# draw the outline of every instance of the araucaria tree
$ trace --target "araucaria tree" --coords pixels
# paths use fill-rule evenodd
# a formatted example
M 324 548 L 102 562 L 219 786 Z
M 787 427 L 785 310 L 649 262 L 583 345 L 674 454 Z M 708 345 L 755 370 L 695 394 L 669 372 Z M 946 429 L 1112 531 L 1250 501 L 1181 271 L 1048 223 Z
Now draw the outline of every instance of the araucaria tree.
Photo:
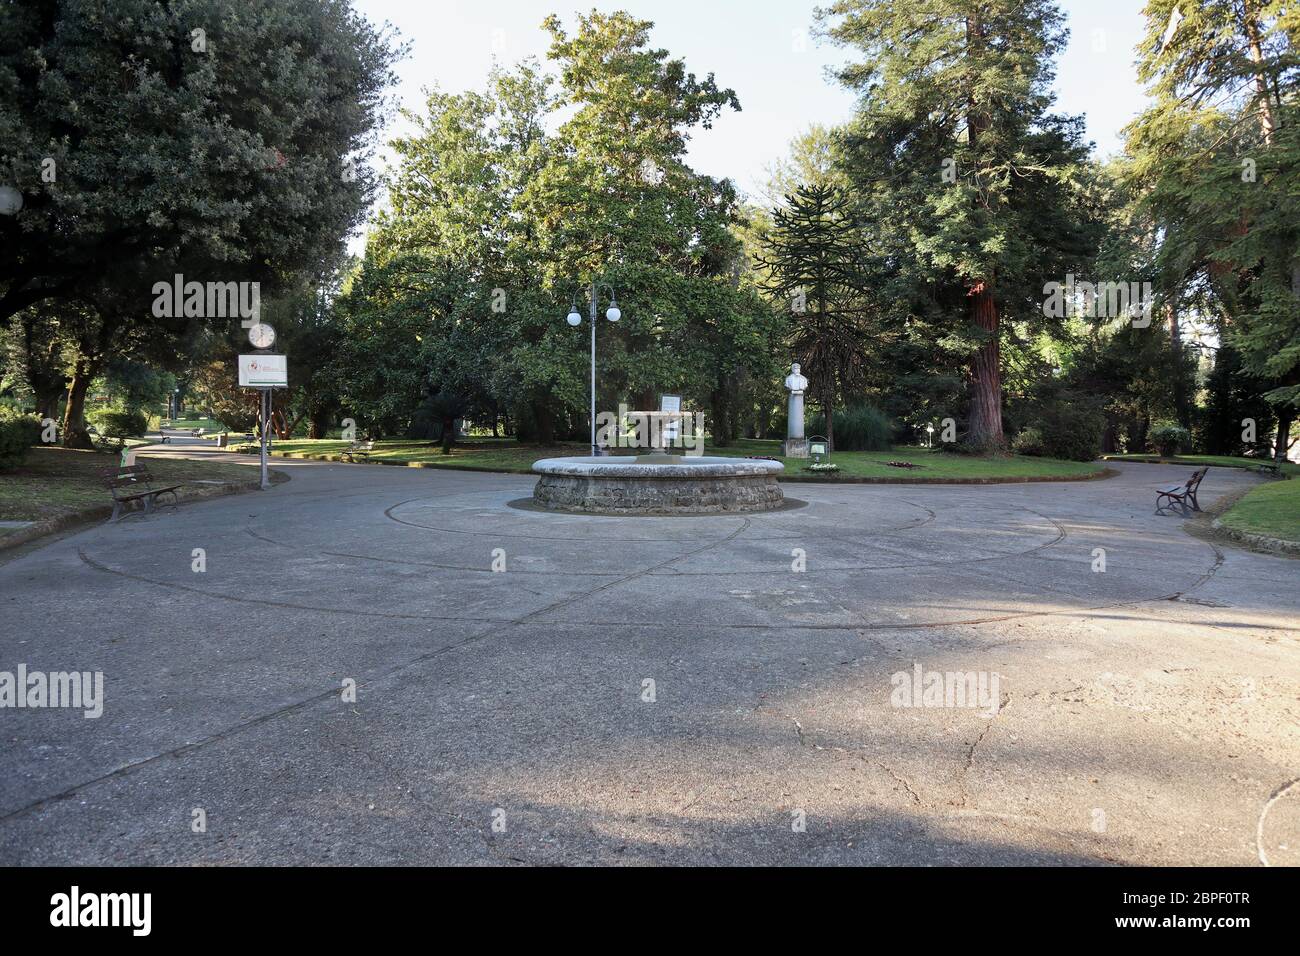
M 979 447 L 1003 446 L 1001 341 L 1013 323 L 1030 336 L 1042 323 L 1043 286 L 1079 269 L 1090 251 L 1072 183 L 1087 155 L 1079 121 L 1051 114 L 1053 61 L 1066 39 L 1062 15 L 1052 0 L 838 0 L 819 16 L 828 36 L 860 53 L 861 60 L 842 69 L 839 79 L 860 96 L 857 114 L 845 133 L 846 172 L 884 261 L 891 263 L 900 301 L 939 326 L 947 349 L 966 355 L 969 388 L 966 441 Z
M 822 183 L 799 187 L 773 215 L 773 222 L 756 260 L 765 273 L 765 288 L 790 309 L 793 326 L 790 345 L 810 380 L 811 390 L 825 416 L 826 439 L 834 444 L 834 411 L 845 391 L 859 383 L 868 343 L 862 318 L 863 250 L 858 231 L 848 214 L 848 202 L 833 186 Z

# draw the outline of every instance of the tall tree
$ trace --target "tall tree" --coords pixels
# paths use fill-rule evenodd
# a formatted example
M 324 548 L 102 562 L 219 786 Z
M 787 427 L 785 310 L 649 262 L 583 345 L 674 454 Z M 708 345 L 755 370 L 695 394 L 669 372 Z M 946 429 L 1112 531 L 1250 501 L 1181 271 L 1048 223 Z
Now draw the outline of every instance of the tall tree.
M 343 0 L 197 0 L 181 4 L 154 0 L 32 0 L 0 4 L 0 183 L 20 190 L 24 202 L 17 214 L 0 216 L 0 325 L 37 302 L 57 299 L 120 303 L 118 315 L 103 315 L 99 334 L 78 337 L 84 347 L 107 346 L 118 321 L 163 336 L 187 333 L 187 326 L 151 315 L 152 285 L 179 272 L 196 281 L 256 281 L 272 285 L 282 273 L 319 266 L 340 253 L 343 239 L 362 219 L 374 182 L 362 163 L 381 115 L 397 49 Z M 82 354 L 75 363 L 64 442 L 86 443 L 79 400 L 103 354 Z
M 838 0 L 819 15 L 829 37 L 859 52 L 861 60 L 840 70 L 840 80 L 860 96 L 858 110 L 846 136 L 846 171 L 889 261 L 895 264 L 914 311 L 939 319 L 943 336 L 967 356 L 969 403 L 966 441 L 983 448 L 1003 445 L 1001 345 L 1007 318 L 1031 326 L 1042 323 L 1043 286 L 1081 268 L 1093 242 L 1082 226 L 1073 183 L 1086 156 L 1080 122 L 1050 114 L 1053 61 L 1066 39 L 1062 15 L 1052 0 L 919 0 L 901 5 L 887 0 Z
M 834 446 L 833 414 L 845 389 L 861 384 L 867 341 L 862 298 L 865 251 L 856 226 L 848 214 L 848 201 L 832 186 L 822 183 L 799 187 L 773 215 L 773 224 L 757 262 L 766 273 L 766 289 L 789 308 L 792 321 L 791 347 L 810 380 L 811 388 L 825 416 L 826 438 Z
M 417 255 L 455 269 L 472 287 L 463 298 L 479 310 L 458 314 L 459 325 L 430 321 L 425 333 L 448 350 L 424 350 L 432 377 L 445 379 L 454 393 L 509 410 L 523 432 L 542 441 L 583 432 L 588 408 L 587 334 L 567 327 L 562 316 L 595 277 L 612 282 L 624 315 L 620 324 L 599 323 L 599 379 L 602 408 L 614 408 L 620 400 L 653 401 L 657 392 L 679 392 L 727 417 L 737 375 L 767 365 L 774 324 L 770 311 L 751 290 L 736 287 L 742 249 L 732 230 L 741 214 L 734 186 L 697 173 L 684 160 L 689 137 L 736 104 L 734 93 L 688 72 L 683 62 L 650 45 L 651 24 L 622 13 L 581 15 L 572 33 L 556 18 L 546 20 L 557 77 L 530 61 L 493 75 L 486 91 L 452 95 L 434 91 L 414 135 L 395 143 L 401 162 L 391 182 L 392 212 L 382 219 L 367 251 L 379 266 L 386 257 Z
M 1300 134 L 1296 96 L 1300 70 L 1295 44 L 1300 27 L 1296 12 L 1281 0 L 1212 0 L 1196 4 L 1151 0 L 1146 7 L 1147 33 L 1140 47 L 1139 76 L 1150 84 L 1155 103 L 1128 129 L 1134 174 L 1145 185 L 1147 205 L 1161 230 L 1159 256 L 1166 295 L 1183 300 L 1209 299 L 1220 322 L 1220 337 L 1239 354 L 1245 371 L 1264 383 L 1278 423 L 1274 454 L 1280 459 L 1288 454 L 1290 426 L 1300 406 L 1300 171 Z

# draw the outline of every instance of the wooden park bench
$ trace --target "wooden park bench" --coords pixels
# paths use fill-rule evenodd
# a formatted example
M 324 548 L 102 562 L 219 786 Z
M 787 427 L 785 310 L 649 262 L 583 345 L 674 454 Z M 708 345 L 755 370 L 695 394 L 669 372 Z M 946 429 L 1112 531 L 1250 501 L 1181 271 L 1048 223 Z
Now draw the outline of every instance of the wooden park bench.
M 1184 516 L 1189 515 L 1188 502 L 1196 513 L 1201 511 L 1197 498 L 1197 491 L 1201 482 L 1209 470 L 1208 466 L 1194 472 L 1185 483 L 1158 489 L 1155 514 L 1159 515 L 1172 511 L 1176 503 Z
M 198 438 L 205 437 L 206 431 L 204 428 L 194 428 L 192 429 L 172 429 L 173 435 L 178 434 L 183 435 L 187 434 L 191 437 Z M 167 430 L 160 427 L 161 443 L 165 444 L 170 442 L 172 436 L 169 436 Z
M 179 484 L 157 488 L 145 464 L 137 463 L 105 470 L 101 473 L 105 484 L 112 496 L 114 505 L 110 522 L 118 520 L 124 506 L 136 502 L 142 502 L 146 513 L 152 511 L 153 505 L 160 496 L 170 494 L 175 504 L 179 501 L 176 492 L 182 485 Z
M 355 463 L 366 461 L 374 451 L 375 442 L 372 440 L 355 441 L 345 450 L 341 454 L 341 458 L 346 461 Z

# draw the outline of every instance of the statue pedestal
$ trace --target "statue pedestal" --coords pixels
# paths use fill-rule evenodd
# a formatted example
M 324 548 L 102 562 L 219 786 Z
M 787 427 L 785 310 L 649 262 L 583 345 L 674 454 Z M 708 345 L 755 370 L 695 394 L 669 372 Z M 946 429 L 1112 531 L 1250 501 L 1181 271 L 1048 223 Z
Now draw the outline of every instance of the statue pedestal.
M 787 438 L 782 445 L 782 457 L 793 458 L 806 459 L 810 457 L 809 446 L 809 441 L 805 438 Z

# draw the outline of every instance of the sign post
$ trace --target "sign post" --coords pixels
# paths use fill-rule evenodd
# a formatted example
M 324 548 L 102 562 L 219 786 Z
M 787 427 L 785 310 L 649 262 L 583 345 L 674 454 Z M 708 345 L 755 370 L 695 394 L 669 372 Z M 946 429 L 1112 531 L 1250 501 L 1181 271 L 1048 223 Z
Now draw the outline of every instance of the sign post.
M 271 388 L 265 388 L 260 390 L 261 404 L 261 415 L 262 433 L 260 437 L 260 485 L 262 490 L 266 490 L 270 487 L 268 466 L 269 450 L 269 434 L 271 395 Z
M 268 461 L 269 457 L 270 423 L 272 404 L 271 398 L 274 388 L 287 388 L 287 356 L 280 354 L 259 352 L 254 354 L 239 355 L 239 383 L 241 387 L 254 388 L 260 392 L 259 410 L 260 428 L 260 454 L 261 488 L 265 490 L 270 488 Z

